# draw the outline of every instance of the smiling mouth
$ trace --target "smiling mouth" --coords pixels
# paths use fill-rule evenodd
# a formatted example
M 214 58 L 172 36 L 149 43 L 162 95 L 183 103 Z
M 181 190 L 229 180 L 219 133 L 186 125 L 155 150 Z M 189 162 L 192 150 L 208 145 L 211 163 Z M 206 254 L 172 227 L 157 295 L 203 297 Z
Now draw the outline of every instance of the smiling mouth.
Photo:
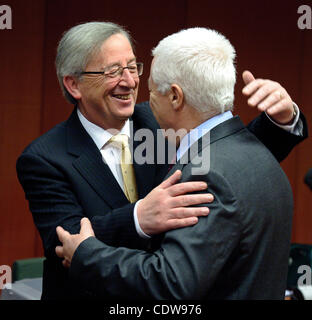
M 125 95 L 113 95 L 113 97 L 121 100 L 129 100 L 131 98 L 131 94 L 127 94 Z

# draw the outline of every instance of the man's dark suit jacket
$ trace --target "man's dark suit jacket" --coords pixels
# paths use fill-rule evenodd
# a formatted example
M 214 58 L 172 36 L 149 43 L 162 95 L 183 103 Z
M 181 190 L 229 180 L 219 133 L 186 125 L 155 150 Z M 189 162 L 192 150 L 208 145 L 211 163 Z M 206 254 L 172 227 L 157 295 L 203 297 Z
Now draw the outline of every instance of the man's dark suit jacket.
M 44 263 L 43 288 L 42 299 L 60 299 L 88 297 L 88 292 L 82 292 L 72 284 L 68 283 L 68 271 L 62 266 L 61 261 L 55 254 L 55 246 L 60 244 L 55 231 L 58 225 L 62 226 L 71 233 L 79 233 L 81 218 L 87 217 L 91 220 L 97 237 L 106 243 L 115 246 L 126 246 L 132 248 L 146 248 L 147 243 L 136 233 L 132 211 L 135 204 L 130 204 L 121 188 L 108 167 L 103 161 L 102 156 L 92 139 L 82 126 L 77 114 L 77 110 L 75 108 L 68 120 L 60 124 L 30 144 L 18 159 L 17 164 L 18 177 L 24 189 L 35 224 L 39 231 L 42 239 L 46 259 Z M 134 163 L 139 199 L 143 197 L 162 181 L 163 176 L 168 172 L 167 165 L 156 166 L 152 164 L 139 165 Z M 150 108 L 144 104 L 136 106 L 135 111 L 131 119 L 133 124 L 133 135 L 141 128 L 149 128 L 155 133 L 159 126 L 151 114 Z M 134 149 L 140 142 L 134 140 Z
M 291 188 L 287 178 L 277 161 L 258 139 L 247 130 L 237 116 L 212 129 L 210 133 L 210 143 L 204 136 L 197 149 L 197 145 L 191 147 L 187 163 L 183 159 L 172 170 L 181 169 L 183 176 L 182 181 L 205 180 L 208 185 L 208 191 L 214 195 L 215 199 L 213 203 L 209 204 L 210 214 L 206 217 L 199 218 L 199 222 L 194 226 L 170 231 L 165 234 L 159 249 L 151 253 L 127 248 L 112 248 L 92 237 L 81 243 L 75 253 L 71 264 L 70 275 L 76 282 L 100 297 L 112 297 L 129 299 L 283 299 L 286 286 L 293 205 Z M 202 156 L 209 154 L 205 151 L 210 151 L 210 157 L 203 158 L 200 166 L 195 165 Z
M 42 239 L 46 259 L 44 267 L 42 299 L 60 299 L 82 297 L 88 297 L 88 292 L 83 291 L 68 280 L 68 271 L 62 266 L 61 261 L 55 254 L 55 247 L 60 244 L 55 230 L 59 224 L 71 233 L 78 233 L 80 229 L 80 221 L 82 217 L 88 217 L 91 221 L 97 238 L 109 245 L 143 249 L 147 248 L 147 243 L 139 237 L 135 229 L 132 212 L 135 204 L 130 204 L 114 178 L 108 166 L 103 162 L 101 154 L 93 141 L 81 124 L 75 109 L 70 118 L 34 141 L 27 147 L 17 161 L 17 171 L 19 180 L 24 189 L 35 224 L 39 231 Z M 279 161 L 286 157 L 293 147 L 307 136 L 307 131 L 304 116 L 302 119 L 305 125 L 303 137 L 294 136 L 273 125 L 263 113 L 247 127 L 264 142 Z M 140 165 L 134 164 L 140 198 L 144 197 L 149 191 L 160 183 L 168 171 L 167 165 Z M 152 114 L 148 102 L 136 106 L 132 118 L 134 126 L 134 132 L 141 128 L 149 128 L 155 132 L 159 127 Z

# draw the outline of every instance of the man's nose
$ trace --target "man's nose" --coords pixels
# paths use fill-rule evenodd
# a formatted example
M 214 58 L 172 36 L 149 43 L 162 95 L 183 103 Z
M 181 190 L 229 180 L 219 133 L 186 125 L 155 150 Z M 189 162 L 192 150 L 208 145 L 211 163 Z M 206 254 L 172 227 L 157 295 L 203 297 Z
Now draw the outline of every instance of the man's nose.
M 121 76 L 120 81 L 120 85 L 124 85 L 125 84 L 130 87 L 133 88 L 135 87 L 137 82 L 139 81 L 137 77 L 137 81 L 135 78 L 130 72 L 128 68 L 124 68 L 122 73 Z

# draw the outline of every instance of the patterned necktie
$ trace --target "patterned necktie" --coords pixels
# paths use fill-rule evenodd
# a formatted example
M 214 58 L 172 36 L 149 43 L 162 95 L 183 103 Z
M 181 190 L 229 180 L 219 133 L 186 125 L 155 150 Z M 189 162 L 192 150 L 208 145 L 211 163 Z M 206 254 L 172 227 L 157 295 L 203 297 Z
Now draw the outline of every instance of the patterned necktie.
M 124 192 L 129 201 L 132 203 L 136 202 L 138 199 L 136 183 L 135 175 L 129 146 L 128 139 L 127 135 L 121 134 L 117 134 L 110 139 L 110 142 L 116 144 L 119 148 L 121 147 L 122 152 L 121 157 L 121 161 L 120 165 L 123 178 L 124 186 Z

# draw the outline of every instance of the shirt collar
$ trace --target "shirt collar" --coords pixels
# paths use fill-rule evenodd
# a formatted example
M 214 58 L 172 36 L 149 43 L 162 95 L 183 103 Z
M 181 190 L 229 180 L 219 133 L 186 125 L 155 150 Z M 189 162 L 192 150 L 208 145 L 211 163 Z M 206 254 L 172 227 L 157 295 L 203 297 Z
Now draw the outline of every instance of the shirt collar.
M 217 115 L 211 118 L 200 124 L 200 125 L 193 129 L 186 135 L 182 138 L 180 145 L 177 151 L 177 161 L 182 157 L 185 152 L 189 149 L 192 144 L 198 140 L 217 125 L 233 117 L 233 115 L 230 110 L 225 112 Z
M 82 125 L 93 140 L 99 150 L 106 144 L 113 135 L 111 133 L 104 129 L 96 125 L 85 118 L 78 108 L 77 109 L 77 113 L 80 121 Z M 120 132 L 118 133 L 127 135 L 129 139 L 130 137 L 130 122 L 128 118 L 126 122 Z

